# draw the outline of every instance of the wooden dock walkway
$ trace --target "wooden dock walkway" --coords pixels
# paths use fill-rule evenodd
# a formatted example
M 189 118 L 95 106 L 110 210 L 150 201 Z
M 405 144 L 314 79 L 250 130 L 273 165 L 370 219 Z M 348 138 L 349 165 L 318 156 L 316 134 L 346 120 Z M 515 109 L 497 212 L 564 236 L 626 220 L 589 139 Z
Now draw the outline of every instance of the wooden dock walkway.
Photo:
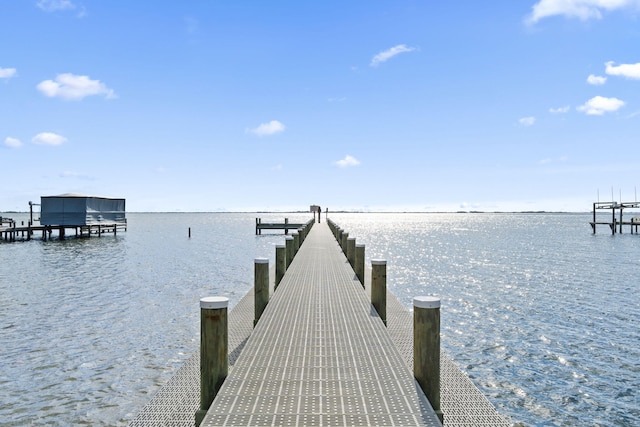
M 412 316 L 391 293 L 387 292 L 387 328 L 373 308 L 354 272 L 326 224 L 315 224 L 288 269 L 257 324 L 253 330 L 253 292 L 248 293 L 229 314 L 229 374 L 203 421 L 203 426 L 236 425 L 441 425 L 414 377 L 412 371 Z M 199 354 L 194 354 L 165 387 L 160 390 L 131 423 L 132 427 L 161 426 L 193 426 L 195 413 L 199 405 Z M 441 358 L 441 396 L 446 426 L 506 426 L 510 425 L 443 352 Z

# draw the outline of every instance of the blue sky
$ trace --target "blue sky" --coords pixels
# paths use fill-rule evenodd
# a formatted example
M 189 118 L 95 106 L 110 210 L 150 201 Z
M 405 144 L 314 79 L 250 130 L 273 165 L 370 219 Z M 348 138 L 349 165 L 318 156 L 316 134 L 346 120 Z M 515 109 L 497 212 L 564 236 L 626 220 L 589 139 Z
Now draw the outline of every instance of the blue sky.
M 27 210 L 27 201 L 69 192 L 126 198 L 128 211 L 305 210 L 311 203 L 336 209 L 441 211 L 446 210 L 542 210 L 587 211 L 595 199 L 633 201 L 640 181 L 640 0 L 416 1 L 210 1 L 150 2 L 78 0 L 0 0 L 0 210 Z

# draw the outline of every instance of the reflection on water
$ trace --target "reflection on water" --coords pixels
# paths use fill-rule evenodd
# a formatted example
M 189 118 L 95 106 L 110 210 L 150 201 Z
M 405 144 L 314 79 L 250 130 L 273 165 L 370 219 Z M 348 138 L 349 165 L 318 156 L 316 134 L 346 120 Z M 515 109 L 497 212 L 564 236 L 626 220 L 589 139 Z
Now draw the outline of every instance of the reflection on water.
M 637 321 L 640 310 L 636 289 L 640 260 L 640 236 L 591 234 L 588 215 L 438 214 L 331 214 L 332 218 L 366 246 L 367 259 L 380 258 L 388 260 L 388 286 L 409 309 L 414 295 L 431 294 L 442 297 L 442 343 L 448 353 L 501 411 L 529 425 L 640 425 L 640 354 Z M 20 242 L 0 245 L 0 415 L 1 425 L 125 425 L 198 346 L 198 298 L 209 295 L 225 295 L 233 307 L 252 285 L 254 257 L 274 258 L 274 244 L 283 242 L 283 234 L 254 236 L 255 214 L 128 214 L 128 232 L 99 238 Z M 282 220 L 283 215 L 262 215 L 264 220 Z

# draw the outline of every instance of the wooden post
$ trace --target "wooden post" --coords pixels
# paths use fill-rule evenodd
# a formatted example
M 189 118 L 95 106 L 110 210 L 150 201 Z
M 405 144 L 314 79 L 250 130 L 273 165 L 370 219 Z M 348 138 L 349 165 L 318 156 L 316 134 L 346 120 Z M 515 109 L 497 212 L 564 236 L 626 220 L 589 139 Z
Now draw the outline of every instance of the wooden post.
M 296 255 L 299 249 L 300 245 L 300 237 L 298 232 L 294 232 L 292 233 L 293 241 L 294 241 L 293 246 L 294 256 Z
M 616 232 L 616 224 L 615 211 L 615 207 L 612 207 L 612 224 L 611 229 L 612 227 L 612 234 L 615 234 Z
M 620 218 L 619 233 L 622 234 L 623 234 L 623 208 L 621 205 L 620 210 Z
M 276 246 L 276 275 L 275 279 L 274 290 L 278 287 L 283 277 L 286 270 L 286 246 L 280 244 Z
M 191 227 L 189 227 L 188 230 L 188 238 L 191 238 Z M 115 235 L 115 232 L 114 233 Z
M 371 261 L 372 266 L 371 281 L 371 300 L 374 307 L 385 325 L 387 325 L 386 312 L 386 260 L 375 259 Z
M 593 230 L 593 234 L 596 234 L 596 203 L 593 203 L 593 224 L 592 226 Z
M 356 244 L 355 257 L 355 272 L 364 289 L 365 283 L 364 273 L 365 257 L 365 244 Z
M 195 414 L 195 425 L 199 426 L 204 418 L 210 406 L 228 374 L 228 318 L 227 314 L 228 298 L 222 297 L 205 297 L 200 300 L 201 318 L 200 369 L 201 380 L 200 407 Z
M 268 258 L 256 258 L 254 262 L 254 311 L 255 315 L 254 320 L 254 326 L 256 325 L 268 303 L 269 299 L 269 262 Z
M 342 235 L 341 246 L 342 250 L 346 257 L 347 251 L 347 240 L 349 236 L 349 233 L 347 232 L 343 232 Z
M 347 240 L 347 258 L 352 268 L 355 268 L 355 256 L 356 238 L 350 236 Z
M 286 256 L 286 269 L 288 269 L 292 261 L 294 256 L 293 249 L 294 241 L 293 237 L 289 236 L 287 236 L 286 238 L 285 236 Z
M 414 375 L 439 418 L 443 422 L 443 413 L 441 409 L 440 396 L 440 299 L 436 297 L 424 296 L 414 297 Z
M 285 231 L 285 235 L 288 235 L 288 218 L 285 218 L 284 223 Z

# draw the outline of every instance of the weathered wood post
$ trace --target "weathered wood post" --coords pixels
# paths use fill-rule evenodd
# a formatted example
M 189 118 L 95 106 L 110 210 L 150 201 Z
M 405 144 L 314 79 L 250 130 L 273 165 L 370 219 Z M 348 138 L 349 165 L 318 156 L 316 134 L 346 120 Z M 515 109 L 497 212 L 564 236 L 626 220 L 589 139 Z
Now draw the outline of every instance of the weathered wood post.
M 419 296 L 414 298 L 414 375 L 439 418 L 443 422 L 443 413 L 441 409 L 440 396 L 440 298 L 428 296 Z
M 346 257 L 347 251 L 347 240 L 349 236 L 349 233 L 347 232 L 343 232 L 342 235 L 341 246 L 342 250 Z
M 298 232 L 294 232 L 293 231 L 292 236 L 294 240 L 293 247 L 294 256 L 296 255 L 300 247 L 300 237 Z
M 365 279 L 364 275 L 365 267 L 364 269 L 365 263 L 365 244 L 356 244 L 355 255 L 355 272 L 364 289 L 365 283 Z
M 204 418 L 210 406 L 228 374 L 228 318 L 227 314 L 228 298 L 222 297 L 205 297 L 200 300 L 201 322 L 200 367 L 201 380 L 200 407 L 195 414 L 195 425 L 199 426 Z
M 288 235 L 288 218 L 285 218 L 284 223 L 285 231 L 285 235 Z
M 268 303 L 269 299 L 269 262 L 268 258 L 256 258 L 254 261 L 254 314 L 255 312 L 254 321 L 254 326 L 256 325 Z
M 288 269 L 293 259 L 294 254 L 293 251 L 293 247 L 294 241 L 293 237 L 289 236 L 287 236 L 286 238 L 285 236 L 286 256 L 286 269 Z
M 371 282 L 371 300 L 374 307 L 385 325 L 387 325 L 386 312 L 386 260 L 375 259 L 370 261 L 372 265 Z
M 286 245 L 277 244 L 276 247 L 276 275 L 275 279 L 274 290 L 277 288 L 283 277 L 286 270 Z
M 347 240 L 347 250 L 346 255 L 349 262 L 353 269 L 354 267 L 355 269 L 355 254 L 356 242 L 356 238 L 350 236 Z

